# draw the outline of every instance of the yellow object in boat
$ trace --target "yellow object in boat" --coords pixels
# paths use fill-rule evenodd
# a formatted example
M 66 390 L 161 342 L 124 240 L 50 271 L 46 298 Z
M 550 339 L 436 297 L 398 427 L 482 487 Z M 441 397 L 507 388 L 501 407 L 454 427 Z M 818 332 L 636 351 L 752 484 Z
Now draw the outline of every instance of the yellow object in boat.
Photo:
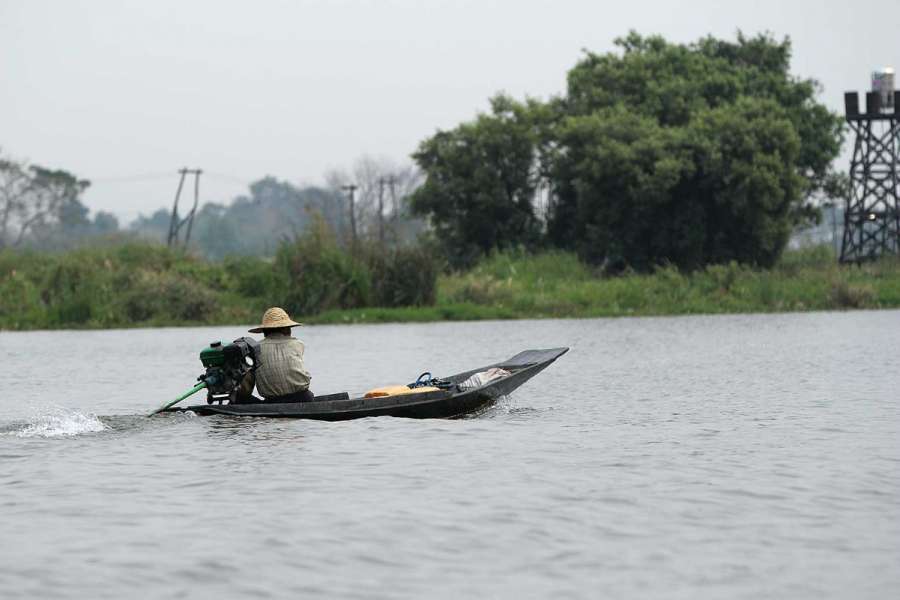
M 367 392 L 364 397 L 367 398 L 371 398 L 400 395 L 435 391 L 439 391 L 438 387 L 426 386 L 414 388 L 410 388 L 404 385 L 396 385 L 394 386 L 387 386 L 373 389 Z

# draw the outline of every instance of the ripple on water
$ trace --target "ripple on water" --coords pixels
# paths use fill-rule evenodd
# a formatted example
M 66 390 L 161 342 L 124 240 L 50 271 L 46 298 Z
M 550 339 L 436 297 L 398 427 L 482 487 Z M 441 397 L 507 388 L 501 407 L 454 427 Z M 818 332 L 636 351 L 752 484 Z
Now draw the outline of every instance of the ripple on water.
M 10 397 L 0 408 L 0 597 L 130 597 L 139 572 L 139 595 L 149 597 L 257 595 L 350 598 L 558 597 L 677 598 L 885 598 L 900 586 L 900 516 L 897 511 L 900 406 L 891 369 L 900 311 L 780 316 L 568 321 L 307 328 L 311 366 L 322 389 L 340 389 L 370 380 L 393 380 L 442 351 L 451 373 L 531 345 L 577 345 L 564 359 L 478 417 L 453 422 L 378 418 L 342 423 L 193 416 L 189 413 L 142 416 L 176 391 L 165 382 L 196 377 L 198 340 L 238 337 L 205 329 L 129 330 L 124 332 L 4 334 L 1 343 L 30 350 L 7 362 L 8 384 L 19 397 L 46 404 L 37 410 Z M 55 387 L 28 383 L 58 381 L 59 364 L 85 375 Z M 135 395 L 119 389 L 128 376 L 159 388 Z M 98 355 L 114 357 L 97 377 L 91 365 Z M 63 413 L 45 408 L 53 400 L 82 409 Z M 77 339 L 82 352 L 74 353 L 59 338 Z M 358 367 L 367 372 L 348 382 L 347 373 Z

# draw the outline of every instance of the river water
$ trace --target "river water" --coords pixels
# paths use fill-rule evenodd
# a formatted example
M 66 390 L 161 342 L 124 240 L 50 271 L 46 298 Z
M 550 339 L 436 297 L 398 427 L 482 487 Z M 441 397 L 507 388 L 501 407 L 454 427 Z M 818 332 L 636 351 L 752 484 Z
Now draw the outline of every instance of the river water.
M 191 386 L 201 369 L 197 354 L 209 341 L 244 335 L 238 327 L 0 334 L 0 598 L 189 598 L 246 597 L 421 598 L 887 598 L 900 591 L 900 376 L 897 369 L 900 311 L 809 314 L 304 327 L 300 330 L 317 394 L 409 382 L 425 370 L 445 375 L 505 359 L 523 349 L 571 346 L 570 352 L 483 416 L 455 421 L 374 418 L 340 423 L 169 415 L 147 418 L 140 415 Z

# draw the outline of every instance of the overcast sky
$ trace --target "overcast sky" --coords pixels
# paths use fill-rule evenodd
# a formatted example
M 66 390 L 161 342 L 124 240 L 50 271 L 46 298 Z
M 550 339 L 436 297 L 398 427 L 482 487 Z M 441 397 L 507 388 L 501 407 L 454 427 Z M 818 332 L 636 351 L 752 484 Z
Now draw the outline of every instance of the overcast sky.
M 840 111 L 844 89 L 866 89 L 871 69 L 900 63 L 900 1 L 715 1 L 631 0 L 626 2 L 517 0 L 470 0 L 188 1 L 90 1 L 0 0 L 0 146 L 5 154 L 50 167 L 63 168 L 94 182 L 84 198 L 91 210 L 110 210 L 126 220 L 172 203 L 179 166 L 202 167 L 201 201 L 227 201 L 246 189 L 246 183 L 269 174 L 298 183 L 322 183 L 326 170 L 348 166 L 363 153 L 403 162 L 425 136 L 473 117 L 497 91 L 543 98 L 563 92 L 566 71 L 578 60 L 583 48 L 603 52 L 630 29 L 686 43 L 706 34 L 732 39 L 738 28 L 749 34 L 765 31 L 793 38 L 793 73 L 818 78 L 824 86 L 822 101 Z

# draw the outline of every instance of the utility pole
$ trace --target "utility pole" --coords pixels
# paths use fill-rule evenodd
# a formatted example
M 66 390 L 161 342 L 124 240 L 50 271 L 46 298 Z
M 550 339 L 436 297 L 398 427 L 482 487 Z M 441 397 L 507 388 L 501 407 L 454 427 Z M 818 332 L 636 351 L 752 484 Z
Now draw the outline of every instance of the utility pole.
M 395 216 L 396 214 L 396 201 L 394 193 L 394 187 L 396 180 L 393 174 L 388 177 L 381 177 L 378 181 L 379 186 L 378 205 L 379 239 L 382 246 L 384 245 L 384 205 L 383 201 L 385 184 L 389 185 Z
M 394 215 L 395 219 L 399 211 L 398 209 L 397 200 L 395 192 L 395 186 L 398 182 L 396 177 L 392 173 L 387 179 L 387 181 L 389 186 Z
M 355 210 L 355 192 L 358 188 L 358 186 L 354 184 L 341 185 L 341 189 L 348 192 L 350 215 L 352 248 L 355 251 L 357 243 L 357 234 Z
M 185 236 L 184 247 L 187 248 L 190 240 L 194 218 L 198 207 L 199 195 L 199 177 L 202 172 L 199 168 L 195 170 L 194 187 L 194 202 L 188 218 L 188 228 Z
M 186 224 L 188 225 L 183 248 L 187 248 L 192 229 L 193 221 L 198 206 L 199 198 L 199 179 L 202 169 L 189 169 L 185 167 L 179 170 L 180 177 L 174 201 L 167 238 L 167 247 L 177 246 L 179 241 L 179 233 L 182 227 Z M 180 219 L 178 211 L 179 200 L 184 184 L 185 180 L 188 175 L 194 175 L 194 200 L 192 208 L 188 214 L 184 219 Z
M 178 205 L 181 192 L 187 172 L 187 168 L 183 168 L 179 171 L 180 177 L 174 201 L 173 210 L 170 219 L 170 223 L 167 238 L 167 246 L 171 247 L 176 233 L 176 226 L 178 222 Z

